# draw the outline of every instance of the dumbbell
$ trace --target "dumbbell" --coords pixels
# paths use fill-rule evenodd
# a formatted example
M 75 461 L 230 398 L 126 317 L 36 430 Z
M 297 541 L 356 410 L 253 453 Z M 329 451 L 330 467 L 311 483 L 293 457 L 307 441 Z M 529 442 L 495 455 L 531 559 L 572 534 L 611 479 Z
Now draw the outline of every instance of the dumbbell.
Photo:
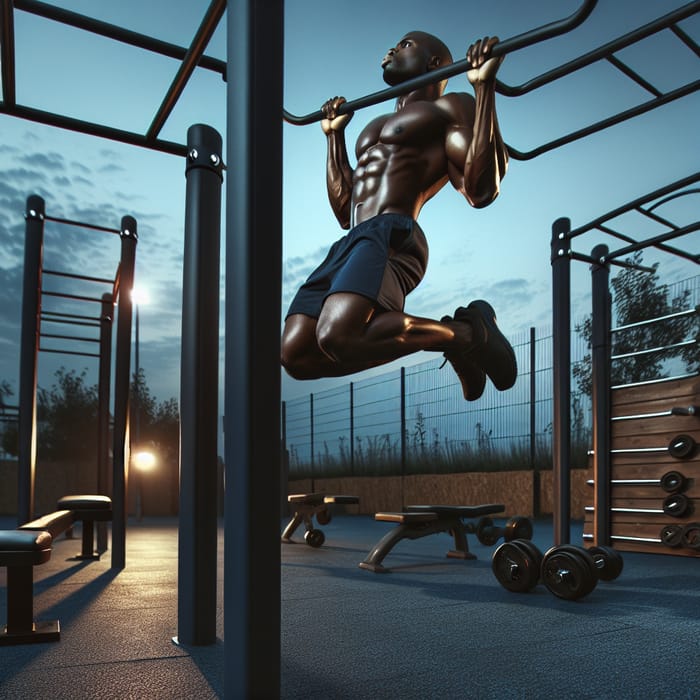
M 596 587 L 598 580 L 611 581 L 619 576 L 623 568 L 622 556 L 613 548 L 600 546 L 588 549 L 572 545 L 561 545 L 550 548 L 544 555 L 531 541 L 518 539 L 503 543 L 495 551 L 492 558 L 492 569 L 498 581 L 508 590 L 515 592 L 527 592 L 533 589 L 540 580 L 555 596 L 568 600 L 577 600 L 587 595 Z
M 668 446 L 668 451 L 671 456 L 677 459 L 690 459 L 696 451 L 697 444 L 692 436 L 685 434 L 681 434 L 674 437 L 670 442 Z
M 700 523 L 696 522 L 692 522 L 682 526 L 678 524 L 671 524 L 663 526 L 660 533 L 660 539 L 663 544 L 671 548 L 678 548 L 683 547 L 695 550 L 700 550 Z
M 611 485 L 616 486 L 659 486 L 668 493 L 678 493 L 683 491 L 687 488 L 688 480 L 681 472 L 673 470 L 665 473 L 660 479 L 614 479 L 610 481 Z M 588 480 L 587 485 L 594 485 L 594 480 Z
M 531 522 L 528 518 L 520 516 L 515 516 L 507 521 L 503 528 L 496 526 L 490 517 L 483 517 L 477 523 L 475 532 L 478 540 L 482 545 L 489 546 L 493 546 L 502 536 L 506 542 L 516 539 L 523 539 L 528 540 L 532 538 L 533 532 L 533 527 Z
M 693 509 L 693 505 L 690 499 L 686 496 L 682 494 L 671 494 L 664 499 L 660 508 L 632 508 L 617 506 L 609 508 L 610 512 L 617 513 L 656 514 L 663 514 L 679 518 L 686 516 L 692 513 Z M 585 512 L 594 512 L 594 506 L 585 506 Z

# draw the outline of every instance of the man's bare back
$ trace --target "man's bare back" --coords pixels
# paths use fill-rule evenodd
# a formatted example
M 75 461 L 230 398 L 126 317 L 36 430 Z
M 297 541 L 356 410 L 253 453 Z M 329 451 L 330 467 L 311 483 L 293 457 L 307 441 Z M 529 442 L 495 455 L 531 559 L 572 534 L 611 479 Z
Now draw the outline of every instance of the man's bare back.
M 352 231 L 334 245 L 327 258 L 299 291 L 289 309 L 282 340 L 282 363 L 291 375 L 300 379 L 344 375 L 379 365 L 419 350 L 442 351 L 459 375 L 465 398 L 472 400 L 482 395 L 487 374 L 499 389 L 510 388 L 518 374 L 511 346 L 496 327 L 494 310 L 484 301 L 473 302 L 438 321 L 403 314 L 403 299 L 421 279 L 427 259 L 427 243 L 415 221 L 423 205 L 449 181 L 475 207 L 487 206 L 497 195 L 508 159 L 495 116 L 495 76 L 500 60 L 488 58 L 495 37 L 472 44 L 467 55 L 473 68 L 467 74 L 475 89 L 476 99 L 465 93 L 441 94 L 445 84 L 428 85 L 398 99 L 395 112 L 372 120 L 360 133 L 355 149 L 356 169 L 350 167 L 344 133 L 352 115 L 337 115 L 344 98 L 333 98 L 324 104 L 322 128 L 327 137 L 328 153 L 326 168 L 329 201 L 341 227 Z M 386 54 L 382 66 L 386 83 L 397 84 L 452 61 L 449 51 L 438 39 L 422 32 L 411 32 Z

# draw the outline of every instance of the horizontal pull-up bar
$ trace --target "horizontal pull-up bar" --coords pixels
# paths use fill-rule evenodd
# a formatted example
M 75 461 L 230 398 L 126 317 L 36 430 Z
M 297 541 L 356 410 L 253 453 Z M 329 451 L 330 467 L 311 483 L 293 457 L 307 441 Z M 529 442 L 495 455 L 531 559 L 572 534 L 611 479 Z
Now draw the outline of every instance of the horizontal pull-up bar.
M 523 95 L 599 61 L 604 59 L 609 60 L 612 54 L 653 35 L 665 29 L 671 29 L 692 51 L 697 51 L 697 47 L 690 37 L 675 27 L 675 23 L 687 18 L 698 12 L 700 8 L 700 1 L 696 0 L 638 28 L 583 55 L 526 82 L 518 86 L 511 86 L 497 80 L 496 89 L 498 93 L 510 97 L 515 97 Z
M 44 215 L 44 220 L 56 223 L 95 230 L 117 234 L 122 232 L 118 229 L 101 226 L 88 223 Z
M 36 0 L 14 0 L 14 8 L 70 26 L 165 56 L 180 60 L 184 59 L 187 53 L 185 48 L 102 21 L 52 5 Z M 226 62 L 209 56 L 201 56 L 197 62 L 200 67 L 226 75 Z
M 67 319 L 87 321 L 91 322 L 99 326 L 100 319 L 98 317 L 51 311 L 42 311 L 41 316 L 42 320 L 54 322 L 67 322 Z
M 40 333 L 40 337 L 45 338 L 49 338 L 67 340 L 74 340 L 82 342 L 94 343 L 98 343 L 101 341 L 99 339 L 86 337 L 82 336 L 75 336 L 59 334 Z
M 458 74 L 467 72 L 472 66 L 466 58 L 404 82 L 400 84 L 342 104 L 338 110 L 338 114 L 345 114 L 395 98 L 424 86 L 438 82 Z M 597 4 L 597 0 L 584 0 L 579 9 L 569 16 L 561 20 L 555 21 L 493 45 L 491 54 L 495 57 L 501 56 L 568 32 L 584 22 Z M 321 110 L 302 116 L 294 115 L 283 109 L 284 120 L 293 125 L 305 125 L 319 121 L 325 117 Z
M 676 191 L 694 184 L 700 180 L 700 171 L 693 174 L 669 184 L 634 200 L 624 205 L 612 210 L 582 226 L 570 231 L 567 237 L 571 239 L 597 228 L 605 222 L 615 218 L 632 210 L 642 205 L 669 195 L 668 200 L 684 194 L 684 192 L 676 192 Z M 655 206 L 662 202 L 658 202 Z
M 71 273 L 51 270 L 44 268 L 42 270 L 42 274 L 62 277 L 84 281 L 108 284 L 113 285 L 114 283 L 114 279 L 108 278 L 102 278 L 77 274 L 78 273 Z
M 46 296 L 57 297 L 75 300 L 80 301 L 86 301 L 93 302 L 102 303 L 102 299 L 83 295 L 79 295 L 67 293 L 48 291 L 42 290 L 42 295 Z
M 47 352 L 51 353 L 77 356 L 88 357 L 93 357 L 98 358 L 101 356 L 97 353 L 93 353 L 72 351 L 62 350 L 51 348 L 47 348 L 39 347 L 38 349 L 43 352 Z

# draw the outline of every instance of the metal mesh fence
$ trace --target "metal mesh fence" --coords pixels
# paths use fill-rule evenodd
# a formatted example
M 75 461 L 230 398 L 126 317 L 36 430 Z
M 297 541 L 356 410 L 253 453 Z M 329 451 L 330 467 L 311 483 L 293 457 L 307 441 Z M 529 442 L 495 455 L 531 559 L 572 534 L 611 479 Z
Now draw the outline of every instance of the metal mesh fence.
M 551 432 L 553 415 L 552 328 L 543 326 L 510 337 L 520 371 L 514 388 L 500 393 L 488 382 L 482 398 L 472 402 L 464 401 L 458 379 L 449 364 L 442 366 L 442 357 L 353 382 L 341 387 L 284 402 L 283 439 L 289 454 L 290 476 L 294 478 L 354 475 L 452 472 L 507 469 L 547 468 L 551 462 Z M 591 428 L 590 397 L 578 389 L 576 380 L 572 379 L 571 406 L 571 437 L 574 466 L 584 466 Z M 691 308 L 700 303 L 700 275 L 668 286 L 668 299 L 682 296 Z M 571 346 L 571 366 L 590 364 L 588 344 L 572 323 Z
M 520 371 L 514 388 L 499 393 L 489 382 L 480 400 L 465 403 L 455 372 L 439 358 L 350 383 L 345 386 L 285 402 L 284 440 L 289 454 L 290 474 L 295 477 L 382 473 L 465 471 L 483 468 L 486 460 L 491 468 L 528 468 L 549 449 L 552 405 L 552 337 L 549 328 L 538 333 L 532 330 L 511 338 Z M 572 344 L 572 355 L 578 360 L 586 351 L 584 341 L 577 337 Z

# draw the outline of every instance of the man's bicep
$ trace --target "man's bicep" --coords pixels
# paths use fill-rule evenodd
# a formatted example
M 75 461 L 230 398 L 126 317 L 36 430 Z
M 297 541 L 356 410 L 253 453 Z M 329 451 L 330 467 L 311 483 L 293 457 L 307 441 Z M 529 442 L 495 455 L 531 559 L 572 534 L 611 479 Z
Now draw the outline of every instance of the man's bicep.
M 464 174 L 468 150 L 472 135 L 471 127 L 464 125 L 454 125 L 449 128 L 447 134 L 445 147 L 448 164 L 448 173 L 450 181 L 454 187 L 460 190 L 464 190 Z

